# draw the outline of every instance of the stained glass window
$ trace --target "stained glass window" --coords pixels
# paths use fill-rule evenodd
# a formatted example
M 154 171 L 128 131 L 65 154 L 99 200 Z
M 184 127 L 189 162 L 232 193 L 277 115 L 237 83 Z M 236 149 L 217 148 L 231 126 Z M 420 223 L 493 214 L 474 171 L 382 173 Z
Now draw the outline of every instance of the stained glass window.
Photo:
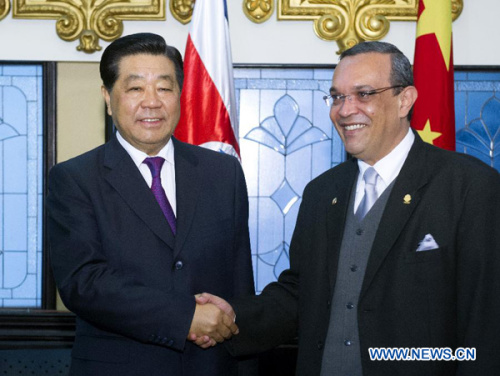
M 43 73 L 42 65 L 0 65 L 0 307 L 41 307 L 42 243 L 42 218 L 43 172 Z
M 456 150 L 476 157 L 500 171 L 500 94 L 500 72 L 463 71 L 455 74 L 455 95 L 456 133 Z
M 327 94 L 331 85 L 332 69 L 235 69 L 237 96 L 239 103 L 239 136 L 242 161 L 248 187 L 250 211 L 250 232 L 256 289 L 259 293 L 268 283 L 276 280 L 280 273 L 289 266 L 289 247 L 297 216 L 303 190 L 307 183 L 318 175 L 344 160 L 345 153 L 341 142 L 329 119 L 329 112 L 323 101 L 322 97 Z

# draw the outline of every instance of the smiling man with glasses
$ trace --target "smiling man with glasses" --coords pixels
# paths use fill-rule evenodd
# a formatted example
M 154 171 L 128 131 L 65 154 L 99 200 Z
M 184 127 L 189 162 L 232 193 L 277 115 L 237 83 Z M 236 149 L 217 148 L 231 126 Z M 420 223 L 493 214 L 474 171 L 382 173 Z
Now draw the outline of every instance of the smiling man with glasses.
M 290 249 L 290 268 L 281 274 L 278 281 L 267 286 L 259 297 L 232 301 L 240 334 L 230 340 L 234 354 L 245 354 L 265 350 L 298 336 L 297 375 L 394 376 L 500 375 L 500 323 L 500 231 L 494 228 L 500 221 L 500 177 L 498 172 L 473 157 L 439 149 L 423 142 L 410 127 L 411 111 L 417 97 L 410 62 L 394 45 L 381 42 L 364 42 L 343 53 L 335 70 L 329 97 L 330 116 L 349 154 L 354 157 L 314 179 L 305 189 Z M 381 350 L 402 351 L 398 359 L 383 356 L 372 360 L 371 355 Z M 453 359 L 450 354 L 459 354 L 461 347 L 476 355 L 474 360 Z M 217 297 L 206 294 L 202 299 L 228 309 L 228 304 Z M 405 349 L 413 349 L 415 354 L 404 354 Z

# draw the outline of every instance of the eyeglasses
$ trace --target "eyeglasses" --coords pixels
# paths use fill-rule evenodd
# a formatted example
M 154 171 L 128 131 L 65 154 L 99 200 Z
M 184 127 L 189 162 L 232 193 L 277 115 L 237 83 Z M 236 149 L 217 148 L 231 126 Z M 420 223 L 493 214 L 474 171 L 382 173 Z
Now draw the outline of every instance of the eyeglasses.
M 367 103 L 371 101 L 373 95 L 378 94 L 391 89 L 400 88 L 404 88 L 404 85 L 398 85 L 366 91 L 359 91 L 353 94 L 332 94 L 322 97 L 328 107 L 332 107 L 339 106 L 344 103 L 347 98 L 351 103 L 355 100 L 359 103 Z

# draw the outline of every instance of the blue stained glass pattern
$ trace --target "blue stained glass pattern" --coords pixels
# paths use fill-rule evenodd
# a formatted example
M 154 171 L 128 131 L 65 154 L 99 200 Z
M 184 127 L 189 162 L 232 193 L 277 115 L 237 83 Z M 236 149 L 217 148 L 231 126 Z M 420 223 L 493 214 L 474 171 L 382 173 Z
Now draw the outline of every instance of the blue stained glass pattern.
M 2 141 L 6 139 L 15 137 L 19 135 L 15 128 L 3 122 L 0 125 L 0 140 Z
M 37 65 L 3 65 L 2 67 L 3 75 L 7 77 L 17 77 L 30 76 L 28 77 L 37 76 L 41 76 L 41 66 Z
M 303 147 L 319 142 L 327 140 L 328 136 L 319 129 L 315 127 L 305 118 L 299 115 L 299 108 L 297 103 L 292 97 L 287 94 L 280 98 L 276 104 L 274 110 L 274 116 L 268 118 L 261 123 L 260 126 L 253 129 L 244 137 L 266 146 L 284 155 L 290 154 L 298 150 Z
M 496 168 L 500 168 L 500 99 L 496 97 L 492 97 L 484 103 L 480 112 L 480 117 L 472 121 L 464 128 L 460 129 L 457 133 L 457 150 L 474 156 L 491 166 Z
M 467 94 L 467 124 L 476 119 L 480 116 L 482 108 L 485 102 L 489 100 L 492 96 L 491 92 L 487 91 L 486 92 L 468 91 Z
M 467 123 L 466 108 L 467 110 L 466 104 L 467 100 L 466 93 L 464 92 L 457 92 L 456 90 L 455 95 L 455 124 L 456 132 L 467 124 Z
M 294 228 L 301 200 L 301 196 L 306 184 L 315 177 L 345 159 L 345 153 L 329 118 L 329 112 L 322 99 L 330 86 L 332 70 L 326 69 L 283 70 L 279 69 L 256 69 L 260 74 L 245 69 L 240 71 L 235 69 L 238 79 L 238 93 L 240 121 L 239 135 L 243 166 L 247 181 L 250 204 L 250 219 L 249 223 L 253 257 L 256 288 L 257 294 L 269 283 L 277 279 L 280 273 L 289 267 L 289 245 Z
M 471 81 L 478 82 L 489 82 L 496 83 L 500 82 L 500 72 L 471 72 L 467 74 Z
M 258 252 L 258 257 L 262 253 L 266 253 L 273 249 L 283 242 L 283 237 L 284 217 L 282 211 L 270 197 L 261 196 L 259 201 L 258 212 L 259 210 L 258 220 L 257 237 L 258 235 L 257 248 L 264 252 Z
M 294 204 L 296 203 L 300 196 L 295 192 L 293 190 L 286 180 L 284 180 L 280 187 L 275 191 L 271 197 L 273 200 L 279 207 L 284 215 L 286 215 Z
M 455 106 L 456 128 L 456 150 L 474 156 L 487 164 L 500 171 L 500 97 L 497 93 L 500 89 L 500 72 L 460 72 L 455 74 L 459 77 L 455 83 Z
M 309 69 L 298 69 L 291 68 L 287 69 L 277 69 L 273 70 L 269 69 L 265 69 L 261 70 L 261 78 L 269 78 L 271 79 L 282 78 L 294 80 L 295 79 L 300 79 L 307 82 L 313 78 L 313 71 Z
M 41 257 L 43 169 L 43 122 L 42 65 L 0 65 L 0 230 L 0 307 L 41 307 Z
M 28 222 L 27 211 L 27 194 L 9 194 L 5 193 L 3 196 L 3 213 L 4 218 L 3 229 L 3 240 L 2 249 L 4 254 L 11 251 L 26 251 L 27 249 Z

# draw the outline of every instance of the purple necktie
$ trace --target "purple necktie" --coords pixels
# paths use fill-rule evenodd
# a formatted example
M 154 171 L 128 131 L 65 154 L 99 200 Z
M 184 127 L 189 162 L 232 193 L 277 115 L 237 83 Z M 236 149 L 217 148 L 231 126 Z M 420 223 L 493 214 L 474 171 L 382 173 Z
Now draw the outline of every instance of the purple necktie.
M 150 157 L 145 159 L 143 163 L 145 163 L 149 168 L 151 172 L 152 176 L 152 182 L 151 189 L 167 220 L 171 228 L 174 235 L 176 234 L 176 220 L 175 215 L 169 202 L 166 195 L 161 183 L 161 179 L 160 175 L 161 169 L 165 159 L 161 157 Z

